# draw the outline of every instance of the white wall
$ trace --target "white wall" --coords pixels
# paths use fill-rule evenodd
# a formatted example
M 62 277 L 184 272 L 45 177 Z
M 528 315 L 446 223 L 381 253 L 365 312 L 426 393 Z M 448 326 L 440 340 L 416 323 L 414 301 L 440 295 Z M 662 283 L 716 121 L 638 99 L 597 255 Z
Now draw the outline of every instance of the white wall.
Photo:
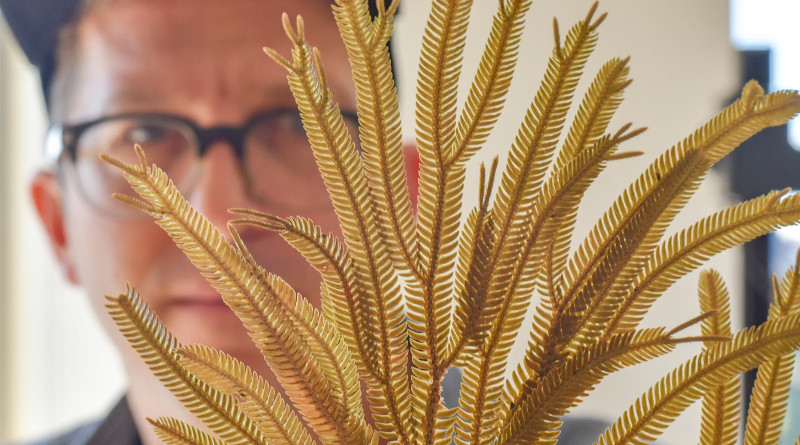
M 1 255 L 0 288 L 0 427 L 0 442 L 37 438 L 44 434 L 57 432 L 102 414 L 118 396 L 124 386 L 124 378 L 116 354 L 95 320 L 83 295 L 65 283 L 55 263 L 29 199 L 28 184 L 37 168 L 43 165 L 43 142 L 46 126 L 37 77 L 11 39 L 1 19 L 3 27 L 0 37 L 0 117 L 0 203 Z
M 619 192 L 661 152 L 688 134 L 718 111 L 737 86 L 738 68 L 736 56 L 728 41 L 728 4 L 726 0 L 677 0 L 671 1 L 608 0 L 600 2 L 600 10 L 610 13 L 600 29 L 600 39 L 582 84 L 585 89 L 598 68 L 612 56 L 631 56 L 631 76 L 634 80 L 612 126 L 617 127 L 626 122 L 650 128 L 645 134 L 628 143 L 623 149 L 645 151 L 644 157 L 615 163 L 604 173 L 585 199 L 578 227 L 579 233 L 586 233 Z M 587 0 L 534 0 L 520 53 L 521 60 L 503 117 L 480 160 L 489 161 L 494 154 L 507 150 L 542 77 L 552 46 L 552 18 L 558 16 L 562 37 L 572 24 L 584 17 L 591 3 Z M 699 350 L 693 346 L 683 346 L 668 357 L 608 378 L 576 413 L 612 421 L 658 378 Z M 395 47 L 398 51 L 398 65 L 408 69 L 416 66 L 423 28 L 427 17 L 428 0 L 405 0 L 402 4 Z M 696 273 L 678 283 L 652 311 L 648 324 L 673 326 L 698 314 Z M 462 76 L 461 99 L 465 96 L 479 59 L 497 2 L 493 0 L 477 0 L 474 5 L 464 64 L 467 75 Z M 674 226 L 680 228 L 713 211 L 730 205 L 735 198 L 728 194 L 725 179 L 714 171 Z M 669 444 L 697 443 L 700 410 L 697 405 L 664 435 L 663 442 Z M 710 263 L 727 279 L 732 295 L 741 296 L 741 258 L 739 252 L 730 252 Z M 413 141 L 415 74 L 403 72 L 400 83 L 405 134 Z M 741 319 L 741 307 L 734 307 L 734 317 Z

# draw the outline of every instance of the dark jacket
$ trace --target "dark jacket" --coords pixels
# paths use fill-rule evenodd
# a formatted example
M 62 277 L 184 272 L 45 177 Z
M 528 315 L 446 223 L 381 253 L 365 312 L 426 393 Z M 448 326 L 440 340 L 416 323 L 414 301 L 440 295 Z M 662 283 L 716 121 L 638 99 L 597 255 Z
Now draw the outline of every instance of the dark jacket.
M 128 404 L 125 396 L 112 409 L 105 419 L 85 424 L 68 432 L 46 440 L 34 443 L 31 445 L 141 445 L 141 441 Z
M 83 425 L 71 431 L 48 440 L 37 442 L 31 445 L 142 445 L 125 396 L 115 406 L 105 419 Z M 609 424 L 593 419 L 566 417 L 559 443 L 565 445 L 588 445 L 594 443 Z

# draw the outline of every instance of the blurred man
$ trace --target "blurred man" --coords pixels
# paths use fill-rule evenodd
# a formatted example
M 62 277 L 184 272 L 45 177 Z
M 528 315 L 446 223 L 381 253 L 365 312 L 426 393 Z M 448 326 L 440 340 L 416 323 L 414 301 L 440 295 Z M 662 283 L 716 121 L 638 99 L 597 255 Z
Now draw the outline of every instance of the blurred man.
M 122 292 L 125 282 L 130 282 L 182 343 L 203 343 L 229 352 L 266 376 L 270 373 L 239 321 L 152 218 L 111 199 L 113 192 L 130 193 L 120 173 L 97 159 L 101 152 L 132 162 L 134 143 L 146 148 L 149 160 L 164 168 L 192 204 L 218 227 L 225 227 L 231 207 L 251 207 L 282 216 L 305 215 L 329 231 L 338 233 L 337 220 L 320 179 L 286 80 L 286 72 L 260 51 L 265 45 L 288 55 L 290 46 L 279 21 L 282 12 L 305 17 L 307 39 L 323 53 L 329 84 L 350 125 L 355 130 L 355 93 L 346 54 L 330 12 L 330 0 L 239 0 L 223 2 L 216 0 L 0 0 L 3 11 L 29 58 L 40 68 L 52 127 L 47 141 L 52 167 L 37 174 L 31 187 L 34 203 L 65 276 L 87 291 L 98 317 L 119 348 L 130 384 L 129 392 L 102 422 L 84 426 L 50 443 L 61 444 L 154 444 L 158 442 L 144 416 L 171 416 L 186 419 L 191 417 L 151 374 L 105 314 L 105 296 Z M 318 305 L 319 275 L 275 233 L 243 228 L 243 238 L 260 264 L 285 279 L 298 291 Z M 451 401 L 456 391 L 447 391 Z

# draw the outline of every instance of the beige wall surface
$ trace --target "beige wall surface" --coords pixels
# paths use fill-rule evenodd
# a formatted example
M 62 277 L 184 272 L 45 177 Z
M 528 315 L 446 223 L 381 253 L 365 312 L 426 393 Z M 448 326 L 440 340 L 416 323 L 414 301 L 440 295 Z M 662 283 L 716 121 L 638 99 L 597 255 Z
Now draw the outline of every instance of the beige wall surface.
M 3 121 L 0 125 L 0 138 L 4 147 L 28 147 L 28 151 L 0 151 L 5 157 L 0 165 L 0 195 L 5 208 L 0 209 L 3 237 L 0 293 L 0 441 L 25 438 L 59 429 L 103 411 L 124 386 L 124 379 L 115 357 L 77 291 L 67 287 L 59 277 L 27 199 L 26 184 L 39 159 L 44 124 L 23 127 L 21 122 L 34 122 L 42 113 L 35 91 L 36 79 L 24 70 L 19 53 L 8 49 L 7 39 L 2 39 L 3 76 L 13 70 L 14 84 L 2 78 Z M 600 40 L 586 72 L 593 73 L 604 61 L 615 56 L 631 56 L 632 83 L 612 127 L 628 122 L 649 127 L 648 132 L 623 148 L 646 152 L 641 158 L 616 162 L 588 193 L 579 221 L 578 232 L 584 235 L 613 199 L 655 157 L 713 115 L 734 91 L 738 83 L 737 58 L 728 41 L 728 0 L 675 0 L 671 1 L 607 0 L 599 8 L 610 13 L 600 30 Z M 552 44 L 551 19 L 557 16 L 563 33 L 589 9 L 589 0 L 535 0 L 520 52 L 521 60 L 504 114 L 489 145 L 476 161 L 487 160 L 509 147 L 521 119 L 541 79 Z M 618 374 L 604 382 L 575 413 L 613 421 L 634 399 L 669 368 L 698 351 L 694 346 L 683 346 L 668 358 Z M 406 138 L 413 141 L 414 73 L 429 0 L 403 0 L 395 41 Z M 679 282 L 653 310 L 649 324 L 673 326 L 697 314 L 695 274 Z M 723 173 L 714 171 L 674 226 L 678 229 L 713 211 L 730 205 L 736 198 L 730 196 Z M 476 68 L 497 0 L 476 0 L 464 64 L 460 98 L 464 97 Z M 733 296 L 741 295 L 741 255 L 734 250 L 711 262 L 727 278 Z M 698 417 L 686 416 L 664 435 L 664 443 L 696 443 Z M 592 78 L 589 74 L 581 83 L 582 90 Z M 740 307 L 734 307 L 734 317 L 741 317 Z M 468 187 L 467 194 L 474 196 L 474 187 Z
M 114 350 L 103 334 L 81 292 L 67 285 L 54 261 L 28 196 L 28 185 L 35 171 L 43 165 L 43 142 L 46 126 L 38 78 L 12 40 L 4 22 L 0 21 L 0 102 L 0 246 L 0 384 L 0 443 L 37 438 L 72 427 L 78 422 L 97 417 L 107 410 L 125 386 L 124 378 Z

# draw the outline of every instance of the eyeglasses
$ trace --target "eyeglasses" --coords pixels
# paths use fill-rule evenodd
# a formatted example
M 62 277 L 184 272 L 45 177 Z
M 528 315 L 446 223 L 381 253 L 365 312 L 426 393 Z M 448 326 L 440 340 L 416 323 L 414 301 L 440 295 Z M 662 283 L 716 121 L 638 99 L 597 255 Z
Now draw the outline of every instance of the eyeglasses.
M 330 203 L 324 183 L 321 178 L 298 111 L 290 108 L 279 108 L 255 114 L 240 127 L 223 126 L 203 127 L 188 119 L 168 114 L 132 113 L 109 116 L 72 126 L 55 126 L 50 129 L 47 139 L 48 157 L 57 163 L 66 156 L 75 164 L 80 190 L 88 202 L 99 210 L 126 219 L 141 214 L 112 198 L 113 193 L 132 195 L 132 191 L 120 172 L 99 159 L 99 154 L 106 153 L 128 163 L 137 162 L 133 148 L 136 143 L 145 149 L 149 161 L 156 164 L 167 173 L 182 193 L 189 194 L 196 182 L 202 157 L 215 142 L 226 141 L 235 154 L 250 198 L 260 203 L 289 211 L 299 212 L 329 207 Z M 356 141 L 358 130 L 356 113 L 343 111 L 344 121 Z

